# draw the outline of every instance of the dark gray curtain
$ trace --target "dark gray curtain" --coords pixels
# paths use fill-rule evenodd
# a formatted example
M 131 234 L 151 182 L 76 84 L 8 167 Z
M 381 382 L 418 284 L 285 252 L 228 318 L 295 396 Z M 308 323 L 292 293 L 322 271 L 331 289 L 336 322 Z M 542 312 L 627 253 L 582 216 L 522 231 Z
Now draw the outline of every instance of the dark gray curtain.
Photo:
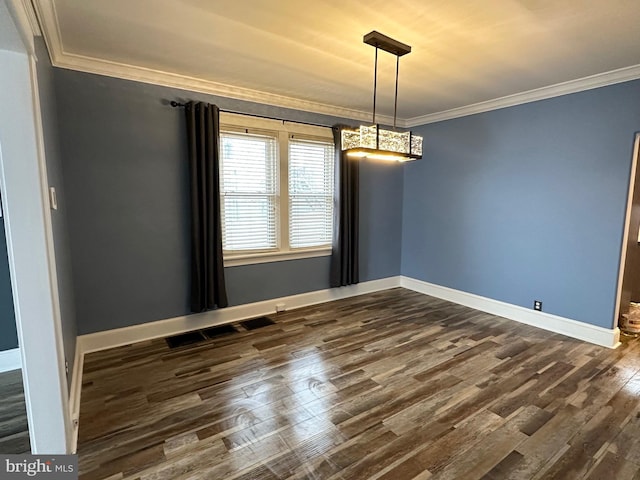
M 335 156 L 334 220 L 334 227 L 331 262 L 330 281 L 331 288 L 359 283 L 359 254 L 358 250 L 359 234 L 359 160 L 348 158 L 341 148 L 341 134 L 342 126 L 334 126 L 333 130 L 334 142 L 336 151 Z
M 220 210 L 219 163 L 219 110 L 217 106 L 204 103 L 189 102 L 185 107 L 186 117 L 190 174 L 191 208 L 191 312 L 200 312 L 218 307 L 224 307 L 228 305 L 225 283 L 222 249 L 222 235 Z

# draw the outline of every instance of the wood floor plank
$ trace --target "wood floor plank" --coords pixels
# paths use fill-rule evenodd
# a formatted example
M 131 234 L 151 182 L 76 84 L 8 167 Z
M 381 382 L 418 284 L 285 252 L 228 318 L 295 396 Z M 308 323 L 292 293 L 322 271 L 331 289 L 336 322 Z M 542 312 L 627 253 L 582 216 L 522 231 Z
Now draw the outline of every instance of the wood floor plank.
M 440 471 L 431 478 L 441 480 L 455 480 L 459 479 L 472 480 L 476 480 L 482 478 L 493 466 L 501 461 L 515 447 L 524 439 L 525 435 L 517 429 L 507 424 L 486 436 L 483 441 L 478 442 L 463 455 L 459 456 L 457 461 L 449 463 Z
M 86 355 L 83 380 L 78 451 L 81 479 L 179 480 L 212 479 L 416 480 L 477 479 L 495 480 L 640 478 L 640 341 L 626 339 L 617 351 L 598 347 L 404 289 L 398 288 L 289 311 L 274 316 L 275 324 L 249 331 L 244 330 L 171 350 L 162 338 Z
M 609 479 L 622 480 L 634 480 L 640 469 L 640 464 L 635 463 L 630 461 L 625 458 L 607 451 L 602 459 L 587 477 L 587 480 L 605 480 Z
M 15 454 L 30 453 L 31 449 L 28 428 L 26 409 L 21 369 L 0 373 L 0 454 Z

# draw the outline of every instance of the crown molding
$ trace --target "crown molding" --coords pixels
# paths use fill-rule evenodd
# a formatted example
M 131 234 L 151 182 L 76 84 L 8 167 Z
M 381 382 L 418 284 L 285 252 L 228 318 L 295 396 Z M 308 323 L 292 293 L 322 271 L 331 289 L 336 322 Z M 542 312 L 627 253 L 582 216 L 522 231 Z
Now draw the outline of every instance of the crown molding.
M 253 102 L 278 107 L 287 108 L 359 121 L 370 121 L 372 113 L 290 97 L 205 80 L 172 73 L 71 54 L 56 54 L 52 63 L 57 67 L 113 77 L 200 93 Z M 393 117 L 378 115 L 377 119 L 380 123 L 393 124 Z
M 63 68 L 195 92 L 254 102 L 262 104 L 355 120 L 369 123 L 371 116 L 369 112 L 316 102 L 225 84 L 158 70 L 64 52 L 54 0 L 32 0 L 36 15 L 49 52 L 52 64 L 56 67 Z M 448 110 L 405 119 L 398 118 L 396 123 L 398 127 L 409 128 L 547 99 L 633 80 L 640 78 L 640 64 L 510 95 Z M 378 115 L 377 120 L 382 124 L 393 125 L 393 117 Z M 29 0 L 12 0 L 12 2 L 28 4 Z
M 41 33 L 47 47 L 52 64 L 54 64 L 55 57 L 60 55 L 62 51 L 62 46 L 61 35 L 59 29 L 59 24 L 56 11 L 52 0 L 32 0 L 32 5 L 36 16 L 39 22 Z
M 553 85 L 523 92 L 444 111 L 406 119 L 404 124 L 408 128 L 495 110 L 561 96 L 633 80 L 640 79 L 640 65 L 627 67 Z
M 361 121 L 370 121 L 372 113 L 359 110 L 342 107 L 245 88 L 159 70 L 64 52 L 54 1 L 50 0 L 34 0 L 37 15 L 41 22 L 44 36 L 53 66 L 68 69 L 179 89 L 194 92 L 208 94 L 285 108 Z M 378 122 L 385 124 L 393 124 L 393 116 L 377 115 Z M 402 120 L 398 126 L 404 126 Z

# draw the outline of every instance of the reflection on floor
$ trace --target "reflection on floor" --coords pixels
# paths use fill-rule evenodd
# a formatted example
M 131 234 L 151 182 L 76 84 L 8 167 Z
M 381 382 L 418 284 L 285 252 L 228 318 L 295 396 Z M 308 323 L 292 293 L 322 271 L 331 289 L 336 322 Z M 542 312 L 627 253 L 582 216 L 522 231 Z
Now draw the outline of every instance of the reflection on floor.
M 170 349 L 162 338 L 88 355 L 85 360 L 79 431 L 80 479 L 226 479 L 334 479 L 338 480 L 479 479 L 640 479 L 640 340 L 627 341 L 615 351 L 564 337 L 400 288 L 277 314 L 274 325 L 217 337 L 197 344 Z
M 26 410 L 22 380 L 21 369 L 8 372 L 0 373 L 0 453 L 5 454 L 12 454 L 29 453 L 30 449 Z

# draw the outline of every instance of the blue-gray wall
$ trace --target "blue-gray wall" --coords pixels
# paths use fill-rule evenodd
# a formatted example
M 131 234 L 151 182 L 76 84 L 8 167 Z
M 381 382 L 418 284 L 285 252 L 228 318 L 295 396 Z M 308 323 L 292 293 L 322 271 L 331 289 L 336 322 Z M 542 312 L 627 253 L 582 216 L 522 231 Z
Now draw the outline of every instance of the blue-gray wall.
M 618 272 L 634 135 L 640 128 L 640 82 L 635 81 L 424 126 L 416 129 L 424 135 L 424 160 L 406 165 L 404 175 L 402 274 L 422 280 L 529 308 L 535 299 L 543 301 L 543 311 L 606 328 L 612 328 Z
M 84 334 L 189 314 L 189 256 L 188 171 L 183 110 L 170 108 L 166 101 L 176 99 L 202 100 L 217 104 L 224 109 L 331 125 L 345 120 L 329 117 L 66 70 L 54 69 L 72 261 L 78 333 Z M 361 175 L 361 281 L 400 275 L 403 175 L 401 165 L 363 164 Z M 226 268 L 229 302 L 233 305 L 328 288 L 329 257 Z
M 69 365 L 68 378 L 73 370 L 77 331 L 74 292 L 74 284 L 72 275 L 71 256 L 68 232 L 68 204 L 65 192 L 62 159 L 59 143 L 59 137 L 57 107 L 55 95 L 53 74 L 54 70 L 51 64 L 42 38 L 36 38 L 37 74 L 47 168 L 48 184 L 56 189 L 58 209 L 51 211 L 51 216 L 55 255 L 62 329 L 65 357 Z
M 0 219 L 0 351 L 18 348 L 18 343 L 14 309 L 6 245 L 6 239 L 4 227 L 4 219 Z

